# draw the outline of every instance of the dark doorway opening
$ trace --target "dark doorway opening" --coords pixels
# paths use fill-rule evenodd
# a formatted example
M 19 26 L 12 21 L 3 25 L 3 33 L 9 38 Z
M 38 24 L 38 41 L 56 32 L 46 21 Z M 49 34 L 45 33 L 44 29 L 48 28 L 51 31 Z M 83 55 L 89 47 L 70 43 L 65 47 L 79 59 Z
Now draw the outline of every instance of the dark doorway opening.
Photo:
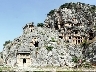
M 61 37 L 60 35 L 59 38 L 63 39 L 62 35 Z
M 38 47 L 38 43 L 40 42 L 36 41 L 38 42 L 35 42 L 34 46 L 35 44 L 35 47 Z
M 69 36 L 69 39 L 71 39 L 71 36 Z
M 82 39 L 81 42 L 82 44 Z
M 77 45 L 77 41 L 76 39 L 76 43 Z
M 94 38 L 90 37 L 89 40 L 92 40 Z
M 78 40 L 78 43 L 80 43 L 80 40 Z
M 23 62 L 24 63 L 26 63 L 26 59 L 24 57 Z
M 75 30 L 75 34 L 78 34 L 77 30 L 76 32 Z
M 89 33 L 90 36 L 93 36 L 93 33 Z
M 32 28 L 31 31 L 32 33 Z

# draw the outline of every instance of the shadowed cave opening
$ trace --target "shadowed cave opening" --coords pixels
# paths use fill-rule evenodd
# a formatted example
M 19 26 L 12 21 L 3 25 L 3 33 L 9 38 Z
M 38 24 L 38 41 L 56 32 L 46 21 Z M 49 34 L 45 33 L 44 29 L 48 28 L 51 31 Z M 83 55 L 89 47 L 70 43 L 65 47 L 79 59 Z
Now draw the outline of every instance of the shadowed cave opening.
M 40 42 L 37 42 L 39 41 L 35 42 L 34 46 L 37 47 L 38 47 L 38 43 Z
M 26 63 L 26 59 L 24 57 L 23 62 L 23 64 Z

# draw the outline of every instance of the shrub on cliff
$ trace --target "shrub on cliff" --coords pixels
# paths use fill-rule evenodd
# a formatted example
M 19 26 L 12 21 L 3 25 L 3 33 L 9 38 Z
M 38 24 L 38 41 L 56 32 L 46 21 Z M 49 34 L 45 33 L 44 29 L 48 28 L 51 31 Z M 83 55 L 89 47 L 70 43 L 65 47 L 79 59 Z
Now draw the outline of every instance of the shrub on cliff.
M 10 39 L 9 41 L 4 41 L 6 42 L 2 45 L 5 46 L 11 42 Z
M 83 53 L 83 58 L 86 58 L 87 47 L 88 49 L 89 45 L 89 44 L 87 40 L 84 40 L 81 44 L 82 49 L 83 47 L 82 55 Z
M 54 14 L 54 10 L 52 10 L 46 15 L 50 15 L 50 16 Z
M 45 25 L 43 23 L 39 23 L 38 22 L 37 27 L 43 27 Z

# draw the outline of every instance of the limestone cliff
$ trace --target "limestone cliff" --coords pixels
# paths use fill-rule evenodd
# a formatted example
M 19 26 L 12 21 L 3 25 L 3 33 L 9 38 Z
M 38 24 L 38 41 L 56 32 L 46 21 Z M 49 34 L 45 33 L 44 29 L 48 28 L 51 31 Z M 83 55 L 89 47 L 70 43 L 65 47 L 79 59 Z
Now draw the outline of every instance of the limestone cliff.
M 81 47 L 82 42 L 85 40 L 89 42 L 91 42 L 88 47 L 85 51 L 86 60 L 88 60 L 92 62 L 94 62 L 96 57 L 96 40 L 94 40 L 94 39 L 96 35 L 95 33 L 96 33 L 96 13 L 94 8 L 96 8 L 96 7 L 92 6 L 91 6 L 88 4 L 76 3 L 78 4 L 70 3 L 69 4 L 65 5 L 67 4 L 62 5 L 59 9 L 51 10 L 53 11 L 49 12 L 47 19 L 44 21 L 45 23 L 44 27 L 36 27 L 33 22 L 25 25 L 23 28 L 23 34 L 15 39 L 5 46 L 4 45 L 3 51 L 3 55 L 4 65 L 14 66 L 18 65 L 18 56 L 17 56 L 19 52 L 24 52 L 22 53 L 29 52 L 30 52 L 30 59 L 31 66 L 67 66 L 72 67 L 76 65 L 75 61 L 74 63 L 73 61 L 74 57 L 78 57 L 76 58 L 81 59 L 83 58 L 83 54 L 82 53 L 84 49 L 85 48 Z M 19 54 L 19 58 L 20 57 L 22 57 L 22 55 Z M 23 62 L 22 58 L 21 59 L 21 64 L 23 63 L 22 60 Z M 26 62 L 25 60 L 24 62 Z
M 62 5 L 57 9 L 52 10 L 48 13 L 47 17 L 44 22 L 45 22 L 45 26 L 49 28 L 52 28 L 59 31 L 59 36 L 64 39 L 65 39 L 65 41 L 75 44 L 77 44 L 82 43 L 85 38 L 89 41 L 93 39 L 96 35 L 95 36 L 96 28 L 96 7 L 95 5 L 91 5 L 78 2 L 76 3 L 72 3 L 73 2 L 69 3 L 66 3 Z
M 3 57 L 5 65 L 9 65 L 16 66 L 16 63 L 17 59 L 16 55 L 18 52 L 19 51 L 23 51 L 25 48 L 27 52 L 29 49 L 31 56 L 30 58 L 32 59 L 31 62 L 31 66 L 61 66 L 59 65 L 64 66 L 65 64 L 70 66 L 74 65 L 70 63 L 74 63 L 72 61 L 72 56 L 76 55 L 76 56 L 80 57 L 82 54 L 81 49 L 79 48 L 75 48 L 78 46 L 75 46 L 75 47 L 65 43 L 64 40 L 60 39 L 58 36 L 58 32 L 57 30 L 53 30 L 49 28 L 34 27 L 31 29 L 33 29 L 32 33 L 29 27 L 29 31 L 26 27 L 27 30 L 25 34 L 25 31 L 20 37 L 16 38 L 11 42 L 4 47 L 3 53 Z M 35 43 L 33 42 L 38 41 L 38 45 L 33 44 Z

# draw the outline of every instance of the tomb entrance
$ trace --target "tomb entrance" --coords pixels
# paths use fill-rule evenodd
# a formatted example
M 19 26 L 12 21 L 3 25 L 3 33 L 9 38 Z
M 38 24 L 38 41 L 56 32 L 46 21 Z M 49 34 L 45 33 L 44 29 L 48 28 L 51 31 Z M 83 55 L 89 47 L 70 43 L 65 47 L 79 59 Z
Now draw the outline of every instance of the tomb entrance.
M 18 66 L 24 67 L 22 66 L 26 67 L 31 66 L 31 60 L 30 51 L 25 50 L 25 52 L 23 48 L 23 51 L 18 51 L 17 56 L 17 66 Z

